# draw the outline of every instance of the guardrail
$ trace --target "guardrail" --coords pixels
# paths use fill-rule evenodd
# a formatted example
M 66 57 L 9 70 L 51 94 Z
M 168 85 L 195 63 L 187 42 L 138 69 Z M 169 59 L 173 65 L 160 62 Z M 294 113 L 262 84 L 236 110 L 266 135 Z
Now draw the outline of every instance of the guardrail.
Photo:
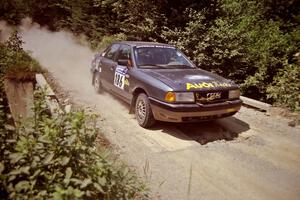
M 50 86 L 47 82 L 43 75 L 41 74 L 36 74 L 36 80 L 38 87 L 39 87 L 45 90 L 45 99 L 46 103 L 49 108 L 52 115 L 55 115 L 61 113 L 59 112 L 63 112 L 62 109 L 61 109 L 55 94 Z
M 252 107 L 259 108 L 259 109 L 264 110 L 268 112 L 272 107 L 272 105 L 252 99 L 251 99 L 247 97 L 241 96 L 240 98 L 243 102 L 243 104 L 248 105 Z

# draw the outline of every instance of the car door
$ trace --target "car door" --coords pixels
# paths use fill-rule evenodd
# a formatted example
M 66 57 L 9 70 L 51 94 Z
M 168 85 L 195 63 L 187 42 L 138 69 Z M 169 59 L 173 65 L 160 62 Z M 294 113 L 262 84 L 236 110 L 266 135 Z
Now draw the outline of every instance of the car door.
M 116 60 L 117 62 L 118 60 L 127 61 L 123 64 L 121 64 L 119 63 L 116 67 L 114 73 L 114 86 L 113 88 L 114 92 L 121 96 L 126 98 L 126 100 L 129 100 L 131 97 L 130 92 L 129 94 L 130 71 L 132 67 L 132 63 L 131 48 L 129 45 L 122 44 L 119 50 Z
M 113 85 L 114 77 L 114 73 L 117 66 L 116 57 L 119 49 L 121 45 L 119 44 L 112 44 L 107 50 L 104 54 L 102 59 L 101 60 L 100 64 L 101 68 L 100 67 L 101 73 L 101 81 L 104 87 L 108 89 L 112 89 Z

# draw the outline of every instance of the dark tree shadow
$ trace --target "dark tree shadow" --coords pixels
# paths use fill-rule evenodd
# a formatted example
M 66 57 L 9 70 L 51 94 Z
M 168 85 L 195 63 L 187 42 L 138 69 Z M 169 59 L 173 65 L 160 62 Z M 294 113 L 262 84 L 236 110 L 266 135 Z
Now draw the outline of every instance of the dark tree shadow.
M 242 133 L 250 129 L 248 124 L 234 117 L 230 117 L 211 121 L 207 121 L 195 123 L 174 123 L 158 122 L 151 130 L 160 130 L 165 133 L 177 138 L 184 140 L 193 140 L 198 142 L 203 145 L 212 142 L 219 140 L 223 140 L 230 141 L 236 138 Z

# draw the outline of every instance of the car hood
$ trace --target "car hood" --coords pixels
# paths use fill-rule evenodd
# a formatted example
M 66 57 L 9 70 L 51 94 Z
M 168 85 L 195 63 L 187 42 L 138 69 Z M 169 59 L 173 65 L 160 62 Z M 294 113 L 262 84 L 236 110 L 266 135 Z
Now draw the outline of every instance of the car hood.
M 170 87 L 175 91 L 188 91 L 211 90 L 218 90 L 228 88 L 226 89 L 233 88 L 237 87 L 234 82 L 217 75 L 204 70 L 198 69 L 143 69 L 142 71 L 148 75 L 153 77 L 168 85 Z

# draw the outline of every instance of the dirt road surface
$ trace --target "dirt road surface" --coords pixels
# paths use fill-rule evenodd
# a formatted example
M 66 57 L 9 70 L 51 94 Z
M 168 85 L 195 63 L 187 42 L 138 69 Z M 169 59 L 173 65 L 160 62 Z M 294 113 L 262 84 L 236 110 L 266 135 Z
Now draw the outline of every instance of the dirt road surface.
M 120 101 L 108 93 L 97 95 L 91 85 L 91 78 L 89 72 L 90 62 L 94 53 L 88 48 L 75 42 L 70 35 L 63 33 L 52 33 L 34 27 L 29 30 L 23 30 L 22 35 L 25 49 L 32 51 L 33 56 L 47 69 L 52 73 L 60 85 L 70 94 L 71 98 L 82 106 L 91 108 L 101 114 L 101 130 L 111 143 L 117 146 L 117 150 L 128 164 L 135 167 L 141 176 L 145 176 L 153 194 L 158 194 L 160 199 L 180 200 L 191 199 L 189 200 L 247 199 L 296 200 L 300 199 L 300 128 L 288 127 L 286 119 L 278 117 L 268 116 L 264 113 L 243 107 L 240 112 L 233 117 L 205 123 L 189 124 L 158 123 L 153 129 L 147 130 L 139 127 L 133 115 L 128 114 L 128 107 Z

